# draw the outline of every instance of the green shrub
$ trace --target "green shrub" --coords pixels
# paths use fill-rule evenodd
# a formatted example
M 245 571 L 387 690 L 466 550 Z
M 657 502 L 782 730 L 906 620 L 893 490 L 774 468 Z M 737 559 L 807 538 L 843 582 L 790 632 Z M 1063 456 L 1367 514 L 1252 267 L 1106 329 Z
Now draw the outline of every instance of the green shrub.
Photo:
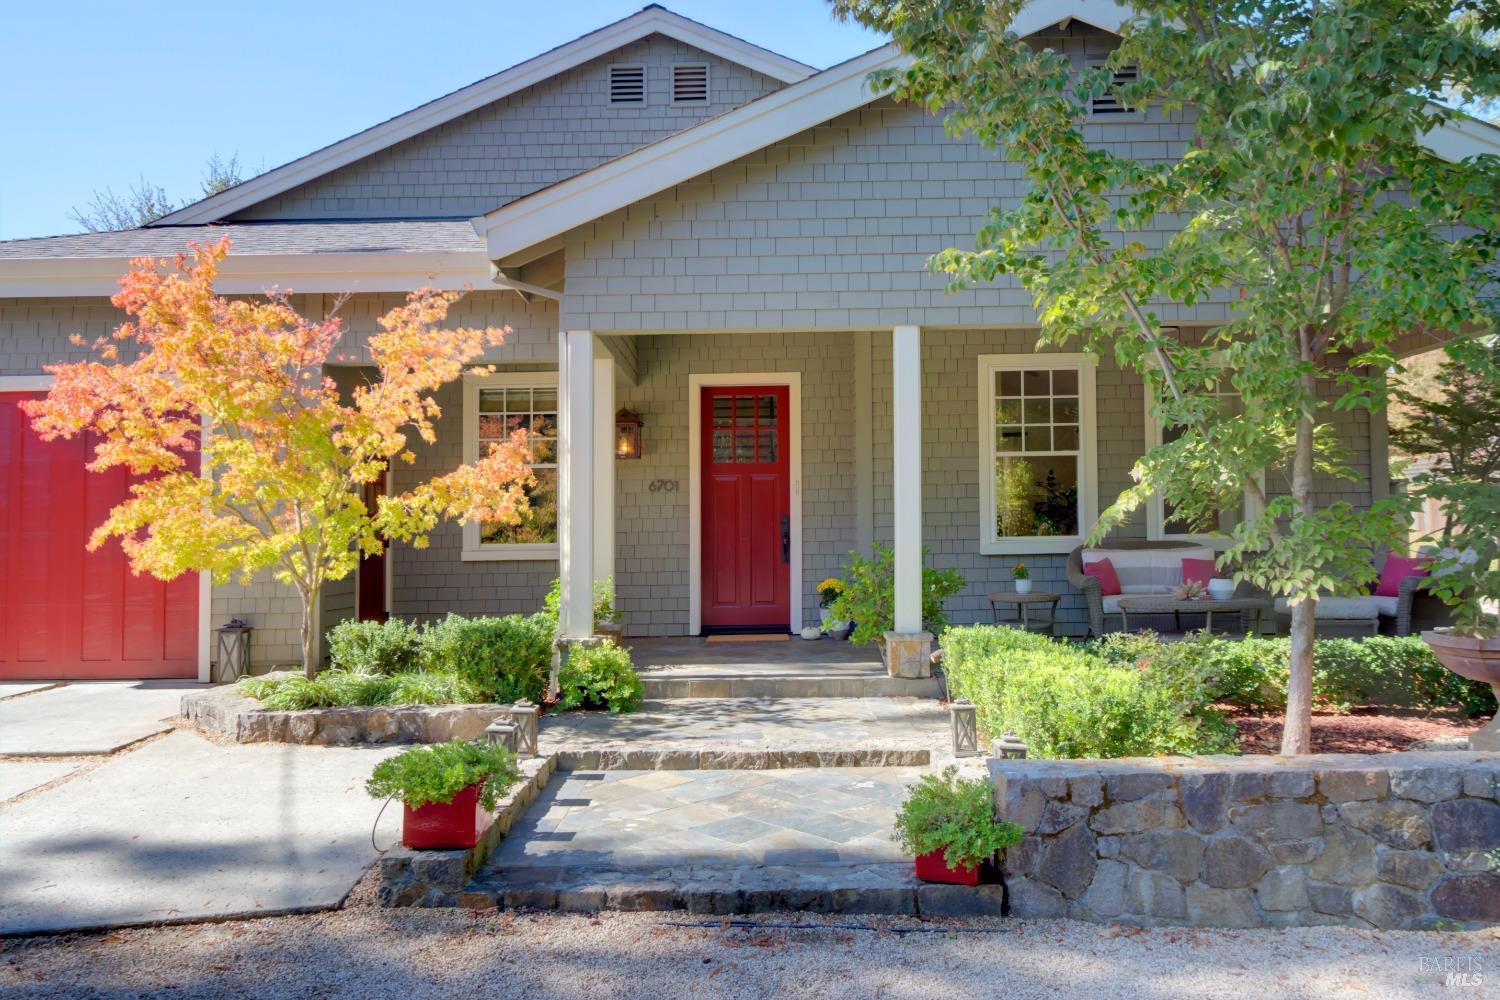
M 577 708 L 606 708 L 611 712 L 631 711 L 638 705 L 643 693 L 643 686 L 632 665 L 629 651 L 609 641 L 597 645 L 572 647 L 559 675 L 559 699 L 556 710 L 565 711 Z
M 425 672 L 452 674 L 463 680 L 479 700 L 509 702 L 524 697 L 534 701 L 541 701 L 550 667 L 556 622 L 544 615 L 468 618 L 450 613 L 445 619 L 425 626 L 421 633 L 420 662 Z
M 260 701 L 267 710 L 284 711 L 316 708 L 385 705 L 432 705 L 471 702 L 477 700 L 463 680 L 452 674 L 404 672 L 388 676 L 361 674 L 339 669 L 330 669 L 309 680 L 300 675 L 282 675 L 241 680 L 243 693 Z
M 596 627 L 602 623 L 612 621 L 615 617 L 614 601 L 615 595 L 613 577 L 602 580 L 595 580 L 593 584 L 594 620 Z M 542 613 L 547 615 L 556 623 L 560 610 L 560 579 L 555 578 L 551 583 L 548 591 L 544 598 L 544 609 Z
M 1494 699 L 1489 687 L 1465 680 L 1444 669 L 1421 638 L 1377 636 L 1360 639 L 1326 638 L 1315 640 L 1313 696 L 1320 708 L 1346 712 L 1351 705 L 1378 704 L 1425 708 L 1461 707 L 1471 715 L 1493 710 Z M 1179 641 L 1163 642 L 1150 633 L 1114 634 L 1086 645 L 1111 663 L 1150 664 L 1154 669 L 1191 671 L 1204 678 L 1213 699 L 1259 715 L 1284 711 L 1290 640 L 1284 637 L 1215 637 L 1199 631 Z
M 477 702 L 482 700 L 463 679 L 453 674 L 426 672 L 405 672 L 390 676 L 391 687 L 383 704 L 398 705 L 439 705 Z
M 478 782 L 484 782 L 480 797 L 481 807 L 493 811 L 501 796 L 522 777 L 514 754 L 502 746 L 455 740 L 448 743 L 414 747 L 377 764 L 366 784 L 367 793 L 376 798 L 393 797 L 414 808 L 431 803 L 449 803 L 462 790 Z
M 994 814 L 993 789 L 985 779 L 959 779 L 956 766 L 949 766 L 941 775 L 925 774 L 909 790 L 895 820 L 893 837 L 907 853 L 917 856 L 940 850 L 944 850 L 944 859 L 951 868 L 975 867 L 1002 849 L 1020 842 L 1022 831 L 1018 825 L 997 819 Z
M 991 736 L 1013 731 L 1027 743 L 1034 756 L 1049 758 L 1108 757 L 1233 752 L 1238 749 L 1231 724 L 1212 705 L 1212 680 L 1187 663 L 1162 667 L 1113 661 L 1095 651 L 1017 629 L 989 626 L 951 628 L 943 637 L 943 667 L 951 694 L 974 702 L 980 726 Z
M 388 675 L 413 669 L 417 664 L 421 631 L 416 625 L 399 618 L 392 618 L 384 622 L 345 620 L 328 632 L 327 637 L 330 659 L 335 667 L 356 673 Z
M 829 606 L 830 615 L 834 620 L 855 622 L 850 638 L 850 642 L 861 643 L 880 640 L 886 632 L 892 630 L 894 622 L 894 554 L 890 547 L 877 543 L 873 547 L 873 556 L 868 559 L 852 551 L 842 572 L 846 585 Z M 945 601 L 963 589 L 965 582 L 961 574 L 952 569 L 940 570 L 923 565 L 922 612 L 924 628 L 939 637 L 947 628 Z M 923 549 L 924 562 L 929 550 Z

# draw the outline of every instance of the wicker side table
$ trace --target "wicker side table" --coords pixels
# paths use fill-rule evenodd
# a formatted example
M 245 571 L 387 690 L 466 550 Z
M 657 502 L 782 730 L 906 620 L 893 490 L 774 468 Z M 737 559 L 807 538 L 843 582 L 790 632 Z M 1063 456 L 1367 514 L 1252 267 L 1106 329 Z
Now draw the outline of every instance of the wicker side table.
M 1043 631 L 1055 637 L 1056 617 L 1060 594 L 1035 591 L 1023 594 L 1012 591 L 1001 591 L 988 594 L 987 599 L 992 609 L 992 621 L 996 624 L 1017 626 L 1027 631 Z M 1032 621 L 1030 612 L 1035 605 L 1039 612 L 1041 606 L 1047 606 L 1047 617 Z M 1013 614 L 1003 620 L 1000 615 L 1000 605 L 1010 605 L 1014 610 Z

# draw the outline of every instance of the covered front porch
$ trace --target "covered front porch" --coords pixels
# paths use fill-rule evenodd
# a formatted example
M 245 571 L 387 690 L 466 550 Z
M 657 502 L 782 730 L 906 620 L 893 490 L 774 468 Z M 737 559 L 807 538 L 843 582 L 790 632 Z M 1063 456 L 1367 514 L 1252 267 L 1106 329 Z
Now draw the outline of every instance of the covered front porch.
M 731 334 L 610 337 L 579 329 L 559 334 L 558 401 L 558 556 L 562 598 L 559 630 L 565 642 L 592 638 L 594 581 L 614 579 L 628 634 L 794 633 L 817 621 L 816 580 L 835 573 L 849 550 L 867 551 L 876 538 L 877 507 L 894 554 L 894 616 L 887 638 L 892 675 L 916 680 L 930 676 L 931 636 L 923 631 L 921 596 L 923 521 L 921 330 L 910 325 L 889 331 L 889 358 L 874 358 L 878 334 L 776 334 L 756 342 Z M 795 638 L 783 653 L 758 643 L 753 658 L 697 646 L 688 665 L 677 648 L 671 671 L 698 670 L 697 682 L 719 680 L 729 661 L 797 659 Z M 642 448 L 654 461 L 635 464 L 616 437 L 615 413 L 627 403 L 645 412 Z M 654 367 L 639 366 L 638 340 L 694 342 Z M 876 497 L 874 454 L 889 456 L 889 493 Z M 889 416 L 889 438 L 875 442 L 876 409 Z M 851 662 L 878 663 L 874 649 L 852 654 Z M 890 372 L 884 381 L 873 376 L 875 368 Z

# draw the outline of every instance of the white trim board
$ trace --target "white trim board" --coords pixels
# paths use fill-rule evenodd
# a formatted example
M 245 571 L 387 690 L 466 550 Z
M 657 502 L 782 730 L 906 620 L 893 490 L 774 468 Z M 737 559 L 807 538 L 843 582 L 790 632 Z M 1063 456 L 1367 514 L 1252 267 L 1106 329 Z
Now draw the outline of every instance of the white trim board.
M 814 68 L 655 5 L 477 82 L 164 216 L 157 224 L 184 224 L 216 221 L 510 95 L 653 34 L 661 34 L 787 84 L 799 81 L 816 72 Z
M 300 293 L 324 293 L 410 291 L 423 287 L 453 290 L 493 288 L 490 261 L 482 251 L 394 251 L 281 254 L 231 254 L 223 260 L 214 290 L 220 294 L 259 294 L 274 286 Z M 119 280 L 128 270 L 132 256 L 110 257 L 29 258 L 0 260 L 0 297 L 111 296 L 119 290 Z
M 803 602 L 801 372 L 751 373 L 688 374 L 689 462 L 689 533 L 690 567 L 689 635 L 697 636 L 702 630 L 701 586 L 702 582 L 701 410 L 702 388 L 715 386 L 787 386 L 790 411 L 789 437 L 790 441 L 789 470 L 791 552 L 788 632 L 797 633 L 802 628 Z
M 869 103 L 879 96 L 868 89 L 867 76 L 875 70 L 908 66 L 910 59 L 890 44 L 835 66 L 771 94 L 507 204 L 473 220 L 474 230 L 486 239 L 491 258 L 507 257 Z M 1075 19 L 1114 32 L 1136 12 L 1111 0 L 1081 0 L 1052 4 L 1037 1 L 1019 12 L 1011 28 L 1019 35 L 1027 36 L 1057 23 Z M 1500 155 L 1500 129 L 1472 119 L 1456 119 L 1422 136 L 1421 141 L 1437 156 L 1451 160 L 1488 153 Z
M 478 460 L 479 393 L 482 388 L 509 387 L 544 387 L 559 388 L 559 373 L 556 369 L 535 371 L 501 371 L 493 373 L 469 372 L 463 376 L 463 463 L 470 464 Z M 558 561 L 560 557 L 560 543 L 486 544 L 480 542 L 480 524 L 467 520 L 461 523 L 462 543 L 460 557 L 461 562 L 504 561 Z M 558 530 L 562 531 L 562 516 L 560 510 Z

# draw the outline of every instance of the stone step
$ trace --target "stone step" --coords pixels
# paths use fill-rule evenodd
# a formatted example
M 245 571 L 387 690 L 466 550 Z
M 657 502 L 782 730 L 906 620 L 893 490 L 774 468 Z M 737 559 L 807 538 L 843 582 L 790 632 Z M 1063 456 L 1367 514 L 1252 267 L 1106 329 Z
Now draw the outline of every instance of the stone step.
M 941 680 L 937 678 L 912 679 L 877 675 L 806 673 L 775 675 L 754 675 L 705 669 L 701 671 L 665 671 L 644 673 L 641 677 L 646 698 L 652 700 L 671 700 L 697 698 L 846 698 L 892 697 L 940 698 L 943 692 Z
M 636 911 L 682 910 L 693 914 L 730 915 L 778 911 L 829 913 L 949 916 L 1003 915 L 1005 890 L 999 883 L 971 887 L 918 882 L 908 861 L 895 863 L 764 865 L 734 867 L 698 866 L 646 869 L 596 869 L 568 866 L 484 870 L 457 895 L 458 905 L 473 908 L 529 909 L 586 912 L 605 910 Z

